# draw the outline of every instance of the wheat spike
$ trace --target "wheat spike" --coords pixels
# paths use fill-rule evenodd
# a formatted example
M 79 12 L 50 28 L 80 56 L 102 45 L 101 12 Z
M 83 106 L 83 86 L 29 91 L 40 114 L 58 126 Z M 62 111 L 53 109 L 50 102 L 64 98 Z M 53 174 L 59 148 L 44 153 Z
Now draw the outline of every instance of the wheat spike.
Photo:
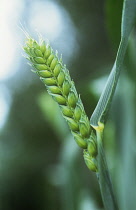
M 40 77 L 41 81 L 45 84 L 48 92 L 59 105 L 63 116 L 66 120 L 68 124 L 76 142 L 79 146 L 84 149 L 84 157 L 86 164 L 90 170 L 97 172 L 96 160 L 94 161 L 97 154 L 97 149 L 96 142 L 92 136 L 91 133 L 90 123 L 88 118 L 85 112 L 84 107 L 79 95 L 77 93 L 74 82 L 71 79 L 69 72 L 66 67 L 62 62 L 62 59 L 59 59 L 57 53 L 54 52 L 50 45 L 45 43 L 45 42 L 41 37 L 39 43 L 30 37 L 28 37 L 25 45 L 24 50 L 28 56 L 27 59 L 29 59 L 36 72 Z

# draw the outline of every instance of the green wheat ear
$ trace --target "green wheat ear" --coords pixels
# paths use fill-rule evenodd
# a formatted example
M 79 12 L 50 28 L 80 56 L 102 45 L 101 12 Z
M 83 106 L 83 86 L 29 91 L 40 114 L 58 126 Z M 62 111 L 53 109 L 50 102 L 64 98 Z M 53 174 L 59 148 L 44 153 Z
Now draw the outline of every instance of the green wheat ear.
M 78 146 L 84 149 L 84 157 L 86 164 L 90 170 L 97 172 L 97 164 L 95 158 L 97 154 L 97 148 L 95 139 L 94 134 L 92 137 L 91 132 L 90 123 L 88 118 L 85 112 L 84 107 L 79 95 L 77 93 L 74 82 L 72 81 L 66 66 L 62 64 L 62 59 L 59 59 L 57 54 L 53 50 L 48 43 L 47 45 L 44 40 L 40 37 L 39 43 L 30 37 L 28 37 L 25 45 L 23 49 L 27 54 L 32 66 L 34 67 L 35 71 L 40 77 L 41 81 L 45 84 L 48 92 L 58 104 L 61 110 L 63 116 L 66 120 Z

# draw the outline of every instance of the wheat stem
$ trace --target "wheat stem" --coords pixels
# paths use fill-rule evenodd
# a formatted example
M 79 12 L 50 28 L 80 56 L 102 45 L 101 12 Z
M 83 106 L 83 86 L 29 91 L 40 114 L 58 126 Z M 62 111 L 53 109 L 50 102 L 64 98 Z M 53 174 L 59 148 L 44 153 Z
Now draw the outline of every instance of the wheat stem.
M 113 190 L 113 188 L 107 164 L 105 154 L 103 147 L 103 132 L 102 130 L 98 130 L 96 131 L 97 135 L 97 139 L 98 153 L 98 158 L 97 156 L 98 162 L 98 170 L 97 177 L 99 182 L 102 198 L 104 204 L 105 210 L 118 210 L 117 204 L 115 198 Z

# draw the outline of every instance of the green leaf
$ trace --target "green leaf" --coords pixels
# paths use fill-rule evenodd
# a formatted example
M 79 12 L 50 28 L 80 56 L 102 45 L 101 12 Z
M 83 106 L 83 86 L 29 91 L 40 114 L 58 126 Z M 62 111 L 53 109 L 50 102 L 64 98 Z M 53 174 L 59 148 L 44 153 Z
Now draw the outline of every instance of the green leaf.
M 111 104 L 112 100 L 117 84 L 121 69 L 124 59 L 128 42 L 128 39 L 131 31 L 133 27 L 135 21 L 136 11 L 136 0 L 125 0 L 124 2 L 122 15 L 121 34 L 121 39 L 117 54 L 116 59 L 108 79 L 104 89 L 99 100 L 97 105 L 91 117 L 90 122 L 93 128 L 94 127 L 100 127 L 100 123 L 102 126 L 105 122 L 107 115 L 109 109 Z M 102 128 L 104 127 L 103 125 Z
M 133 27 L 135 21 L 136 15 L 136 0 L 124 0 L 123 10 L 122 17 L 121 33 L 121 36 L 127 39 L 128 39 L 130 33 Z

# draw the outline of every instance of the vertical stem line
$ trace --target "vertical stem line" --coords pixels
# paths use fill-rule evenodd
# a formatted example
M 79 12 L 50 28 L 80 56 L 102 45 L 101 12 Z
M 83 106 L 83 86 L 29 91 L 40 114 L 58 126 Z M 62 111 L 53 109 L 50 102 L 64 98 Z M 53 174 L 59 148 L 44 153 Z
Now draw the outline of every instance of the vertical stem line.
M 105 154 L 104 152 L 102 138 L 103 140 L 103 131 L 99 131 L 98 129 L 97 133 L 97 137 L 98 153 L 98 173 L 97 175 L 100 187 L 101 195 L 102 195 L 102 199 L 104 204 L 105 210 L 118 210 L 118 208 L 115 199 L 114 195 L 113 190 L 112 184 L 106 160 Z

